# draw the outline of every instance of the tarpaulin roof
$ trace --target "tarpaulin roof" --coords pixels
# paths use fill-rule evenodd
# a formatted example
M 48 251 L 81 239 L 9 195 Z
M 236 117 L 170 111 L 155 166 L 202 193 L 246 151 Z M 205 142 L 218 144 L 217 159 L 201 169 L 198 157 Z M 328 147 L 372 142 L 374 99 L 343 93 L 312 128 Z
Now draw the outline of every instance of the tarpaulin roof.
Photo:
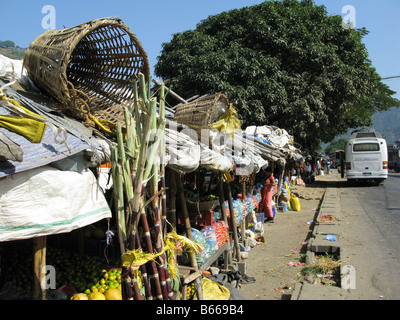
M 67 135 L 66 143 L 60 144 L 55 143 L 54 138 L 54 133 L 50 127 L 47 127 L 41 142 L 37 143 L 32 143 L 21 135 L 4 128 L 0 126 L 0 131 L 20 146 L 23 151 L 23 161 L 21 162 L 8 160 L 0 162 L 0 178 L 10 174 L 13 174 L 48 164 L 75 154 L 86 149 L 91 147 L 85 142 L 71 134 Z M 6 107 L 0 104 L 0 115 L 16 115 Z

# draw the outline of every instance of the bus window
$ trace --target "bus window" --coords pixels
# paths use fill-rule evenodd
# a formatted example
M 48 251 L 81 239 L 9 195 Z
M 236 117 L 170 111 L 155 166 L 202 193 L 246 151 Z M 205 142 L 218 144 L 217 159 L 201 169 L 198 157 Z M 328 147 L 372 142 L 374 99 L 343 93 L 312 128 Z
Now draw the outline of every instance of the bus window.
M 354 152 L 359 152 L 374 151 L 378 151 L 380 150 L 379 145 L 378 143 L 361 143 L 357 144 L 354 144 L 353 149 Z

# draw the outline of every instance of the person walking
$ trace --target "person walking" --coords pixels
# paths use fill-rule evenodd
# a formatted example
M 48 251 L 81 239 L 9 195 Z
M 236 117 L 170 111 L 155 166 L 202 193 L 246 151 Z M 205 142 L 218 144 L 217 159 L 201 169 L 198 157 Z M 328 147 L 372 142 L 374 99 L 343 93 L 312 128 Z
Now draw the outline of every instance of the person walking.
M 262 209 L 266 216 L 266 221 L 269 223 L 273 223 L 274 219 L 272 207 L 273 188 L 276 184 L 275 179 L 273 176 L 272 169 L 268 167 L 265 171 L 266 175 L 266 179 L 264 183 L 264 185 L 262 197 Z

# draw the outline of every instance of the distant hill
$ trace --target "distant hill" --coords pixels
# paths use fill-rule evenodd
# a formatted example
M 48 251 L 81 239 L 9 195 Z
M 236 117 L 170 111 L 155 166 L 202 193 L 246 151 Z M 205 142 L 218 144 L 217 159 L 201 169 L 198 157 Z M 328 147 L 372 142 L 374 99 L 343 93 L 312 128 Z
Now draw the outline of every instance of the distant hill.
M 396 140 L 400 140 L 400 108 L 392 108 L 388 111 L 386 111 L 375 114 L 372 118 L 374 124 L 373 128 L 380 133 L 385 137 L 388 144 L 393 144 Z
M 22 60 L 24 56 L 26 49 L 20 47 L 10 40 L 5 40 L 7 41 L 0 41 L 0 54 L 1 54 L 8 57 L 12 59 Z
M 1 54 L 9 58 L 17 60 L 22 60 L 24 57 L 25 51 L 23 50 L 12 48 L 1 48 L 0 46 L 0 54 Z
M 388 145 L 394 144 L 394 142 L 400 140 L 400 108 L 391 108 L 390 110 L 381 112 L 376 114 L 372 116 L 373 124 L 372 128 L 374 128 L 377 132 L 381 133 L 386 140 Z M 335 137 L 334 141 L 341 139 L 346 139 L 350 138 L 351 132 L 355 130 L 356 128 L 349 130 L 347 134 L 342 135 Z M 322 149 L 327 149 L 325 148 L 331 144 L 329 143 L 325 144 L 321 144 Z

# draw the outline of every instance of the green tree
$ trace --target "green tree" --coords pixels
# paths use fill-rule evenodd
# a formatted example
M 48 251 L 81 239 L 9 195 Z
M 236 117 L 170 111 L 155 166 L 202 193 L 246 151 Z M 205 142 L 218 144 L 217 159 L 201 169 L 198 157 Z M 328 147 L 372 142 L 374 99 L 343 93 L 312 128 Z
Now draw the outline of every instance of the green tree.
M 310 0 L 284 0 L 282 1 L 266 1 L 258 5 L 233 10 L 209 17 L 198 24 L 196 29 L 174 34 L 171 41 L 162 45 L 162 50 L 155 68 L 156 75 L 164 79 L 170 79 L 173 90 L 185 97 L 221 91 L 227 95 L 239 112 L 243 125 L 276 125 L 287 130 L 302 145 L 311 150 L 316 149 L 321 142 L 330 142 L 336 135 L 344 133 L 350 128 L 371 124 L 370 116 L 376 112 L 400 105 L 399 101 L 391 97 L 395 93 L 384 85 L 368 57 L 367 50 L 361 39 L 368 33 L 365 29 L 344 28 L 342 24 L 342 16 L 328 16 L 325 6 L 317 6 Z
M 0 47 L 7 48 L 13 48 L 15 47 L 15 43 L 14 42 L 10 40 L 5 40 L 7 41 L 0 41 Z
M 326 145 L 325 151 L 324 149 L 326 155 L 328 155 L 332 157 L 334 157 L 334 152 L 337 150 L 344 150 L 345 144 L 346 143 L 348 139 L 344 138 L 340 138 L 331 142 L 327 147 Z

